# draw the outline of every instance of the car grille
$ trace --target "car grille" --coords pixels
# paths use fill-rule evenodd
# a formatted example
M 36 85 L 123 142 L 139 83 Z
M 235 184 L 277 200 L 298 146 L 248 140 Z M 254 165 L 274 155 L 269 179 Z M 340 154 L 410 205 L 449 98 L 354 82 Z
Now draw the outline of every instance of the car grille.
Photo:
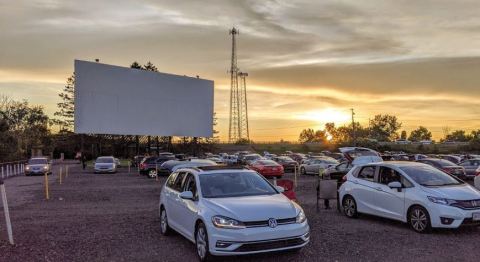
M 475 209 L 480 209 L 480 199 L 476 199 L 478 200 L 471 200 L 459 201 L 455 201 L 457 202 L 450 205 L 453 206 L 463 209 L 468 209 L 466 210 Z
M 268 227 L 269 225 L 268 220 L 265 220 L 261 221 L 254 221 L 244 222 L 244 225 L 247 227 Z M 296 222 L 296 218 L 294 217 L 295 218 L 277 219 L 277 224 L 279 225 L 292 224 Z
M 276 249 L 281 248 L 292 247 L 300 245 L 305 243 L 305 242 L 302 238 L 298 237 L 298 238 L 275 240 L 265 241 L 253 243 L 247 243 L 232 251 L 237 252 L 247 252 L 258 251 Z

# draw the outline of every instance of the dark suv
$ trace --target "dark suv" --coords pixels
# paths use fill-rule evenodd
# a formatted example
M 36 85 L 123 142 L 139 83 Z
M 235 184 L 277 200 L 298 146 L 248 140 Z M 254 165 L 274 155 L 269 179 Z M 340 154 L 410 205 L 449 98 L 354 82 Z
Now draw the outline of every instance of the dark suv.
M 140 174 L 146 175 L 151 178 L 153 178 L 157 176 L 158 171 L 160 168 L 161 164 L 169 160 L 174 160 L 176 159 L 174 155 L 161 155 L 157 157 L 146 157 L 140 162 L 139 169 Z

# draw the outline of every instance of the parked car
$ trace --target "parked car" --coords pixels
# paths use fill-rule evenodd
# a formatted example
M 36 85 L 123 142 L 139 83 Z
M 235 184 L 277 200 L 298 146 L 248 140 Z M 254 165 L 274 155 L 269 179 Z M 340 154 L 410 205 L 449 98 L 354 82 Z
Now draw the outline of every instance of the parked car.
M 223 162 L 228 165 L 234 165 L 238 163 L 238 159 L 236 155 L 223 155 L 222 158 Z
M 264 159 L 263 158 L 261 155 L 257 154 L 251 154 L 243 156 L 242 161 L 241 163 L 247 165 L 260 159 Z
M 197 254 L 200 261 L 206 261 L 212 256 L 228 256 L 287 250 L 298 250 L 309 243 L 309 226 L 305 214 L 300 206 L 281 194 L 282 188 L 273 186 L 264 178 L 254 171 L 242 168 L 236 169 L 225 167 L 206 167 L 198 169 L 180 169 L 170 175 L 162 189 L 160 196 L 159 212 L 160 216 L 160 230 L 163 235 L 169 235 L 173 229 L 178 232 L 196 245 Z
M 152 156 L 154 157 L 145 157 L 140 164 L 139 169 L 140 174 L 146 175 L 150 178 L 155 178 L 158 174 L 162 164 L 167 161 L 176 159 L 174 155 L 172 154 L 165 154 L 161 155 L 157 156 L 159 157 Z
M 319 157 L 305 161 L 303 164 L 300 165 L 300 173 L 303 175 L 311 174 L 318 175 L 321 168 L 322 169 L 326 169 L 330 167 L 338 164 L 340 163 L 336 160 L 330 157 Z
M 47 157 L 36 157 L 34 158 L 29 159 L 25 167 L 25 174 L 26 176 L 37 175 L 44 175 L 46 172 L 48 176 L 52 173 L 51 169 L 51 165 Z
M 248 165 L 248 168 L 257 172 L 266 178 L 271 177 L 281 178 L 284 174 L 284 169 L 281 165 L 276 162 L 272 160 L 258 160 L 254 162 L 253 162 Z
M 441 155 L 440 158 L 443 159 L 447 160 L 457 165 L 458 164 L 462 161 L 462 158 L 458 156 L 452 155 Z
M 294 160 L 298 163 L 300 163 L 307 157 L 303 154 L 299 153 L 291 153 L 287 155 L 289 156 L 289 157 Z
M 430 158 L 424 158 L 426 159 L 422 159 L 418 160 L 418 162 L 428 164 L 446 172 L 447 173 L 455 176 L 461 179 L 466 179 L 466 173 L 464 168 L 453 163 L 447 160 L 442 159 Z
M 278 163 L 283 166 L 284 171 L 291 171 L 291 172 L 295 170 L 295 168 L 298 164 L 296 161 L 287 156 L 276 156 L 278 157 L 273 157 L 272 160 Z
M 415 162 L 380 162 L 355 166 L 347 175 L 347 181 L 339 188 L 339 198 L 346 216 L 352 218 L 356 217 L 361 213 L 369 214 L 402 221 L 409 224 L 414 231 L 421 233 L 427 232 L 432 228 L 457 228 L 463 225 L 480 225 L 480 192 L 461 180 L 427 164 Z
M 473 179 L 477 174 L 477 170 L 480 166 L 480 159 L 469 159 L 461 162 L 458 165 L 464 168 L 465 169 L 466 177 L 470 179 Z
M 353 168 L 353 164 L 350 162 L 343 162 L 333 166 L 331 166 L 325 170 L 325 176 L 330 177 L 330 179 L 332 179 L 337 180 L 338 188 L 344 181 L 344 179 L 347 173 Z
M 94 173 L 115 173 L 117 172 L 117 168 L 114 157 L 112 156 L 101 156 L 96 159 L 94 165 Z
M 216 166 L 218 165 L 217 163 L 211 160 L 207 159 L 193 159 L 189 161 L 184 161 L 181 163 L 172 167 L 172 172 L 174 172 L 179 169 L 183 168 L 194 167 Z

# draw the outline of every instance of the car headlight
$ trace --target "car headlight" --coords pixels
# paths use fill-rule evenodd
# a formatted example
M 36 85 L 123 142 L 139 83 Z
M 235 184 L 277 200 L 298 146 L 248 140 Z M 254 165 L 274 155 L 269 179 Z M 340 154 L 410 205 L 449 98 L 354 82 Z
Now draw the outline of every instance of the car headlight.
M 44 166 L 43 169 L 46 170 L 48 169 L 48 166 Z
M 450 199 L 435 197 L 431 196 L 427 196 L 428 199 L 432 202 L 437 204 L 446 205 L 451 205 L 457 202 L 458 201 Z
M 26 170 L 30 170 L 30 166 L 26 166 L 25 168 Z
M 305 222 L 306 218 L 306 216 L 303 211 L 303 210 L 300 209 L 300 211 L 296 218 L 296 223 L 301 223 Z
M 215 227 L 229 229 L 241 229 L 245 228 L 245 225 L 241 222 L 227 217 L 219 216 L 213 216 L 212 218 L 212 222 Z

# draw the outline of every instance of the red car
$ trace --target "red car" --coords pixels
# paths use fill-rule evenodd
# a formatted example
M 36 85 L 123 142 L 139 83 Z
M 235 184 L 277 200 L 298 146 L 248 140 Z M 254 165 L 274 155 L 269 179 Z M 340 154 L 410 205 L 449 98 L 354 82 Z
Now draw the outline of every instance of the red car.
M 258 160 L 247 166 L 251 169 L 257 172 L 267 178 L 269 177 L 273 177 L 280 178 L 284 175 L 284 171 L 283 166 L 271 160 Z

